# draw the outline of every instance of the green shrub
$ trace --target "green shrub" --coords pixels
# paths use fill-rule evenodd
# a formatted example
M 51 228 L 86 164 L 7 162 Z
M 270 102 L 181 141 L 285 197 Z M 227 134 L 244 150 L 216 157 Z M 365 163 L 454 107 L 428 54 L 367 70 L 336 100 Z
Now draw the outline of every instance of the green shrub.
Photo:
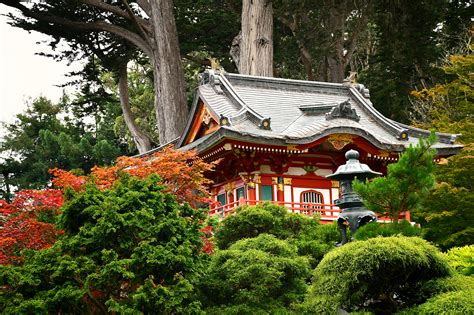
M 400 314 L 422 314 L 427 315 L 431 314 L 435 315 L 442 314 L 474 314 L 474 304 L 473 300 L 474 294 L 474 290 L 470 290 L 466 291 L 460 291 L 448 292 L 437 295 L 431 298 L 422 304 L 407 310 Z
M 450 266 L 457 272 L 461 274 L 468 275 L 474 275 L 474 245 L 469 245 L 462 247 L 456 247 L 451 249 L 445 254 L 444 254 L 447 259 Z
M 359 228 L 355 234 L 354 238 L 357 240 L 366 240 L 370 238 L 379 237 L 377 236 L 388 237 L 397 235 L 410 236 L 408 237 L 417 236 L 421 237 L 423 233 L 422 229 L 417 227 L 412 226 L 409 221 L 403 220 L 397 224 L 391 223 L 379 223 L 375 222 L 369 223 Z
M 305 308 L 313 313 L 330 313 L 335 312 L 340 308 L 350 311 L 394 311 L 406 305 L 411 305 L 416 302 L 413 298 L 415 292 L 428 280 L 450 275 L 450 269 L 438 250 L 434 246 L 419 238 L 413 237 L 388 237 L 384 238 L 373 238 L 366 241 L 357 241 L 349 243 L 328 253 L 315 270 L 313 276 L 313 281 Z
M 215 237 L 217 246 L 221 249 L 226 249 L 237 241 L 246 238 L 252 238 L 264 233 L 273 235 L 280 239 L 285 239 L 298 248 L 299 255 L 308 256 L 313 269 L 326 253 L 332 249 L 340 237 L 336 224 L 321 224 L 318 218 L 314 218 L 288 212 L 287 208 L 280 206 L 267 203 L 255 206 L 246 206 L 236 209 L 236 215 L 225 218 L 216 230 Z
M 200 303 L 196 297 L 195 281 L 203 272 L 208 256 L 201 252 L 203 244 L 200 230 L 206 217 L 206 211 L 192 209 L 188 204 L 179 204 L 174 196 L 165 192 L 167 188 L 157 183 L 158 176 L 154 175 L 145 180 L 124 176 L 111 189 L 103 190 L 92 187 L 72 195 L 62 209 L 62 220 L 65 233 L 52 247 L 44 250 L 26 252 L 23 266 L 0 266 L 0 314 L 71 314 L 114 313 L 121 314 L 154 313 L 158 310 L 163 314 L 200 313 Z
M 207 311 L 211 313 L 228 314 L 244 314 L 281 313 L 289 308 L 294 303 L 302 301 L 307 289 L 305 281 L 309 276 L 310 270 L 308 259 L 297 255 L 297 248 L 286 241 L 277 239 L 274 235 L 262 234 L 255 238 L 241 240 L 232 245 L 226 250 L 217 251 L 213 256 L 207 272 L 207 277 L 203 278 L 201 289 L 204 297 L 203 301 L 208 307 Z
M 428 281 L 424 284 L 416 294 L 420 302 L 424 302 L 425 300 L 434 296 L 438 294 L 443 293 L 455 291 L 463 291 L 474 290 L 474 277 L 467 276 L 456 274 L 450 277 L 439 278 Z
M 332 224 L 321 224 L 317 226 L 308 226 L 301 230 L 300 233 L 290 240 L 291 243 L 297 246 L 299 255 L 309 256 L 311 267 L 314 269 L 326 253 L 335 248 L 335 244 L 340 240 L 340 234 L 336 223 Z
M 307 217 L 297 214 L 293 214 L 289 213 L 286 207 L 266 203 L 253 206 L 244 206 L 236 209 L 236 214 L 225 218 L 217 229 L 215 234 L 217 245 L 220 249 L 225 249 L 237 241 L 246 238 L 252 238 L 264 233 L 275 235 L 277 238 L 284 239 L 288 238 L 297 234 L 302 230 L 306 230 L 320 225 L 319 220 Z

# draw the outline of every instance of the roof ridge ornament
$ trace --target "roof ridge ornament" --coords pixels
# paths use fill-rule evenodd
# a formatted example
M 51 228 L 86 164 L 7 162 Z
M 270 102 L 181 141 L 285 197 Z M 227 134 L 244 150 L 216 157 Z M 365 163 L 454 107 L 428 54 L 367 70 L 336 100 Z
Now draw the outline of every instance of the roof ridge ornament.
M 358 122 L 360 120 L 360 116 L 357 115 L 356 110 L 351 107 L 350 98 L 348 98 L 348 99 L 335 105 L 330 112 L 326 114 L 326 120 L 330 120 L 338 118 L 344 118 L 353 120 Z

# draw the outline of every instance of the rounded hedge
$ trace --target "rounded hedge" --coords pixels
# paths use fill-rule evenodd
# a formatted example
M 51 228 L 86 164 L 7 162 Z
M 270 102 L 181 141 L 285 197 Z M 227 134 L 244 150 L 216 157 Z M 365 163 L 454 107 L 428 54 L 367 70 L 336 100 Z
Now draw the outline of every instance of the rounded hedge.
M 402 313 L 403 314 L 422 314 L 427 315 L 434 314 L 432 315 L 445 314 L 474 314 L 474 304 L 473 300 L 474 294 L 474 290 L 461 291 L 456 291 L 443 293 L 435 296 L 429 299 L 424 303 L 418 306 L 412 308 Z
M 255 238 L 241 240 L 232 245 L 229 249 L 217 251 L 213 256 L 201 288 L 208 313 L 231 314 L 277 313 L 288 309 L 291 304 L 303 301 L 307 288 L 305 281 L 310 274 L 310 266 L 307 258 L 298 255 L 297 248 L 286 241 L 277 239 L 274 235 L 262 234 Z
M 273 235 L 281 239 L 286 239 L 298 234 L 302 230 L 318 226 L 320 224 L 318 219 L 305 217 L 301 215 L 289 213 L 287 208 L 282 206 L 266 203 L 253 206 L 243 206 L 236 209 L 236 214 L 225 218 L 215 232 L 215 237 L 217 245 L 220 249 L 226 249 L 232 244 L 239 240 L 246 238 L 252 238 L 264 233 Z
M 315 270 L 313 276 L 313 281 L 305 307 L 309 312 L 318 313 L 332 313 L 341 308 L 347 311 L 359 311 L 364 310 L 376 312 L 385 311 L 395 311 L 402 307 L 409 306 L 416 302 L 413 298 L 423 283 L 431 279 L 448 276 L 452 271 L 436 247 L 419 238 L 413 237 L 387 237 L 385 238 L 375 238 L 364 241 L 357 241 L 349 243 L 328 253 L 323 259 Z

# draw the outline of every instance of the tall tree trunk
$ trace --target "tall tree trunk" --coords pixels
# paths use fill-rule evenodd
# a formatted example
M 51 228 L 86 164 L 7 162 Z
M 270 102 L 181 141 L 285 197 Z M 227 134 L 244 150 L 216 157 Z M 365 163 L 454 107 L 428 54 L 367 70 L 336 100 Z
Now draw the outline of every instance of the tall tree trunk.
M 240 73 L 244 74 L 264 76 L 273 76 L 273 9 L 271 0 L 243 0 L 242 7 L 242 25 L 241 32 L 240 55 L 238 67 Z
M 180 56 L 177 32 L 173 12 L 173 0 L 160 0 L 158 1 L 150 1 L 151 19 L 153 29 L 155 46 L 152 49 L 153 54 L 151 59 L 154 71 L 155 101 L 155 108 L 161 145 L 167 143 L 179 137 L 185 126 L 188 113 L 184 77 Z
M 151 142 L 149 137 L 144 133 L 143 133 L 135 122 L 133 112 L 131 111 L 129 99 L 128 79 L 127 68 L 127 64 L 123 64 L 125 65 L 120 66 L 119 73 L 118 85 L 120 101 L 122 111 L 126 125 L 132 135 L 135 144 L 140 154 L 147 152 L 151 149 Z

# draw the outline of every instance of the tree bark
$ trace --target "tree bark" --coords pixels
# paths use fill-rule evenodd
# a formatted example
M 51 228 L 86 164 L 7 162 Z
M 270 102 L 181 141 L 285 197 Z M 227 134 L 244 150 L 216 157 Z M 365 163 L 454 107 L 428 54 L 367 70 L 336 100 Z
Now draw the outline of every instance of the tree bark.
M 120 102 L 125 123 L 131 134 L 135 144 L 140 154 L 142 154 L 150 150 L 151 150 L 151 142 L 149 137 L 144 133 L 140 129 L 135 122 L 134 116 L 132 111 L 131 111 L 129 99 L 128 78 L 127 69 L 127 65 L 125 64 L 120 67 L 119 72 L 118 85 Z
M 155 98 L 155 108 L 160 139 L 160 143 L 164 144 L 174 140 L 180 136 L 185 126 L 188 112 L 187 107 L 184 75 L 180 58 L 180 53 L 178 41 L 178 37 L 173 12 L 173 0 L 161 0 L 159 1 L 150 1 L 151 13 L 150 17 L 153 28 L 154 41 L 152 61 L 154 76 Z
M 242 23 L 241 32 L 240 55 L 238 66 L 239 72 L 243 74 L 265 76 L 273 76 L 273 10 L 271 0 L 243 0 L 242 7 Z

